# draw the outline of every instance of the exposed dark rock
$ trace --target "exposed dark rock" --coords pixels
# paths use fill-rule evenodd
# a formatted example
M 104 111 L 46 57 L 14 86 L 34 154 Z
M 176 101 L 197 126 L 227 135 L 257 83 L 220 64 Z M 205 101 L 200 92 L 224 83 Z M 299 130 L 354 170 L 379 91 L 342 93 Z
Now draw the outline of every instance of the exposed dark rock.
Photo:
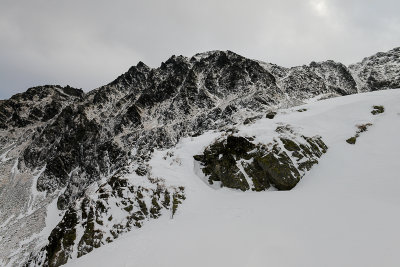
M 374 115 L 375 115 L 383 113 L 385 111 L 384 106 L 375 106 L 377 105 L 373 106 L 373 110 L 370 112 Z
M 76 241 L 76 227 L 78 223 L 78 216 L 76 212 L 72 207 L 66 213 L 62 220 L 57 226 L 51 233 L 49 237 L 49 243 L 46 248 L 47 265 L 50 267 L 55 266 L 59 266 L 65 264 L 68 260 L 73 249 L 74 244 Z
M 268 180 L 274 187 L 280 190 L 290 190 L 299 182 L 301 177 L 299 172 L 286 152 L 280 150 L 277 144 L 275 144 L 271 151 L 267 152 L 265 155 L 256 157 L 255 160 L 259 166 L 263 169 Z
M 0 102 L 0 129 L 7 129 L 13 127 L 21 128 L 42 121 L 47 121 L 55 117 L 62 109 L 64 107 L 72 103 L 82 100 L 84 94 L 82 90 L 73 88 L 68 86 L 67 87 L 63 87 L 56 85 L 47 85 L 30 88 L 26 92 L 15 95 L 9 99 Z
M 351 137 L 346 140 L 347 143 L 351 144 L 355 144 L 356 142 L 357 137 L 355 136 L 353 137 Z
M 58 266 L 64 264 L 70 259 L 76 247 L 77 258 L 89 253 L 94 249 L 111 242 L 123 233 L 133 230 L 142 226 L 145 220 L 154 219 L 158 218 L 161 214 L 162 210 L 169 210 L 170 216 L 174 216 L 179 206 L 185 199 L 184 187 L 177 188 L 173 187 L 167 188 L 161 181 L 157 181 L 154 185 L 149 184 L 149 188 L 133 185 L 122 176 L 127 172 L 123 171 L 109 178 L 107 183 L 101 185 L 94 195 L 83 197 L 75 201 L 76 206 L 68 208 L 62 220 L 52 232 L 49 237 L 49 244 L 37 255 L 31 255 L 29 262 L 37 262 L 42 261 L 41 265 L 48 266 Z M 119 209 L 126 214 L 125 218 L 115 221 L 112 215 L 113 209 Z M 83 234 L 79 235 L 78 228 L 83 229 Z M 147 199 L 151 199 L 150 203 Z M 112 206 L 112 203 L 117 206 Z
M 357 129 L 356 133 L 354 137 L 351 137 L 346 140 L 347 143 L 351 144 L 355 144 L 357 139 L 360 135 L 362 133 L 367 131 L 370 126 L 372 126 L 372 124 L 370 123 L 365 123 L 367 124 L 356 125 Z
M 258 119 L 262 118 L 262 116 L 260 115 L 258 116 L 250 117 L 245 119 L 243 123 L 245 125 L 250 124 L 257 120 Z
M 268 189 L 271 185 L 280 190 L 290 190 L 299 182 L 305 171 L 310 170 L 313 165 L 317 163 L 319 158 L 326 152 L 327 147 L 320 137 L 307 138 L 309 137 L 294 138 L 289 136 L 279 138 L 283 145 L 284 151 L 277 140 L 267 146 L 262 144 L 254 144 L 247 138 L 230 135 L 225 139 L 216 142 L 205 149 L 203 154 L 194 156 L 194 159 L 202 163 L 202 172 L 208 177 L 209 183 L 220 182 L 221 186 L 237 189 L 244 191 L 251 189 L 257 191 Z
M 273 119 L 276 115 L 278 113 L 271 111 L 266 114 L 266 118 L 271 119 Z

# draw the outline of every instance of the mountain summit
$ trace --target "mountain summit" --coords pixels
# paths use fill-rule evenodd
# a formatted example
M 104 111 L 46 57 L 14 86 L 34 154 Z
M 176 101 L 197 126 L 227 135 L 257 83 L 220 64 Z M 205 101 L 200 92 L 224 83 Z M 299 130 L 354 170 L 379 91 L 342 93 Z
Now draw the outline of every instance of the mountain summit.
M 151 68 L 140 62 L 109 84 L 86 93 L 68 86 L 38 86 L 0 102 L 0 233 L 0 264 L 14 266 L 60 266 L 70 259 L 80 257 L 116 239 L 122 234 L 137 228 L 168 213 L 171 219 L 190 194 L 182 184 L 154 173 L 151 161 L 155 152 L 175 147 L 182 138 L 195 138 L 211 131 L 225 133 L 226 138 L 215 140 L 215 144 L 205 144 L 211 152 L 198 157 L 204 166 L 202 175 L 211 175 L 207 182 L 241 190 L 264 191 L 272 188 L 284 190 L 293 188 L 327 151 L 326 141 L 315 133 L 301 133 L 289 126 L 282 125 L 274 130 L 274 142 L 255 142 L 250 135 L 243 139 L 234 139 L 238 126 L 250 124 L 268 115 L 273 119 L 278 110 L 294 107 L 311 101 L 366 92 L 400 87 L 400 47 L 384 53 L 379 53 L 349 67 L 333 61 L 315 62 L 302 66 L 287 68 L 246 58 L 230 51 L 214 51 L 198 54 L 192 57 L 172 56 L 158 68 Z M 256 160 L 257 164 L 244 164 L 250 160 Z M 210 162 L 219 168 L 206 167 Z M 177 163 L 181 160 L 168 154 Z M 285 166 L 285 171 L 275 166 Z M 243 150 L 234 150 L 242 145 Z

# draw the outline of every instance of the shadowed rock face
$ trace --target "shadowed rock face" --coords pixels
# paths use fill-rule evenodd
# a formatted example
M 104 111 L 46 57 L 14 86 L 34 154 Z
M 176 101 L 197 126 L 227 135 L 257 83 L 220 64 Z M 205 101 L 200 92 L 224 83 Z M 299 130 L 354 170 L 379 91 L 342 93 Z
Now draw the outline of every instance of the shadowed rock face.
M 311 97 L 326 95 L 345 95 L 363 91 L 384 89 L 399 86 L 399 48 L 385 53 L 380 53 L 348 68 L 339 63 L 328 61 L 298 67 L 286 68 L 245 58 L 230 51 L 215 51 L 198 54 L 192 57 L 173 56 L 157 68 L 151 68 L 140 62 L 109 84 L 84 94 L 82 90 L 58 86 L 41 86 L 32 88 L 7 100 L 0 101 L 0 155 L 6 155 L 9 159 L 0 163 L 0 199 L 8 210 L 0 215 L 1 220 L 19 212 L 13 210 L 27 208 L 22 202 L 16 206 L 5 202 L 13 195 L 24 196 L 21 200 L 28 201 L 31 185 L 28 178 L 41 171 L 33 186 L 40 192 L 47 192 L 49 196 L 44 205 L 48 204 L 53 193 L 58 199 L 58 208 L 67 211 L 81 202 L 88 186 L 103 178 L 109 177 L 133 162 L 135 167 L 132 171 L 143 176 L 148 175 L 148 161 L 154 149 L 172 147 L 181 137 L 198 135 L 208 130 L 225 129 L 235 124 L 244 122 L 246 118 L 258 118 L 273 109 L 296 105 Z M 292 162 L 296 151 L 281 153 L 282 146 L 276 146 L 277 151 L 268 158 L 265 153 L 247 171 L 254 177 L 269 177 L 253 179 L 253 185 L 229 178 L 224 170 L 224 164 L 232 164 L 233 160 L 229 153 L 224 156 L 218 179 L 223 180 L 233 188 L 263 190 L 273 184 L 280 189 L 289 189 L 299 178 L 293 168 L 293 184 L 279 183 L 276 177 L 289 175 L 266 166 L 262 161 L 267 161 L 271 167 L 274 161 L 284 162 L 288 156 Z M 311 144 L 306 140 L 303 147 L 297 143 L 300 148 L 297 155 L 305 157 Z M 244 152 L 233 149 L 233 155 L 245 159 L 249 151 Z M 244 142 L 232 139 L 233 144 Z M 307 169 L 311 162 L 301 167 Z
M 20 128 L 28 126 L 38 122 L 46 122 L 53 118 L 67 105 L 76 101 L 80 101 L 84 95 L 83 91 L 79 89 L 75 89 L 71 87 L 51 86 L 39 86 L 28 89 L 26 92 L 15 95 L 11 98 L 0 102 L 0 129 Z

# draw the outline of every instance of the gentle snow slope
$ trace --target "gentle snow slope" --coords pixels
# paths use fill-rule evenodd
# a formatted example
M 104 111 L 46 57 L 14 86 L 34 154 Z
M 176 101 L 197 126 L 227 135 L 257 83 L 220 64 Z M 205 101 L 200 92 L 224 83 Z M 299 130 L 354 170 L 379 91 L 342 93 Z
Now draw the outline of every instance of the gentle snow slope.
M 187 198 L 173 219 L 164 216 L 147 224 L 141 229 L 128 233 L 113 243 L 100 248 L 82 258 L 69 262 L 69 266 L 232 266 L 400 266 L 400 212 L 400 176 L 399 172 L 400 148 L 400 90 L 390 90 L 342 97 L 311 103 L 302 107 L 309 110 L 300 113 L 293 109 L 281 111 L 274 120 L 262 119 L 252 125 L 240 127 L 240 134 L 256 135 L 258 141 L 268 140 L 279 122 L 292 124 L 307 136 L 320 134 L 330 149 L 292 191 L 243 192 L 226 189 L 213 189 L 195 174 L 198 170 L 192 156 L 200 151 L 221 133 L 208 133 L 200 137 L 183 139 L 173 151 L 175 157 L 163 159 L 167 151 L 156 152 L 152 161 L 154 175 L 162 177 L 169 181 L 186 187 Z M 349 145 L 344 141 L 355 134 L 355 125 L 369 122 L 374 123 L 367 132 L 361 134 L 355 145 Z M 374 117 L 371 113 L 372 105 L 385 105 L 385 112 Z

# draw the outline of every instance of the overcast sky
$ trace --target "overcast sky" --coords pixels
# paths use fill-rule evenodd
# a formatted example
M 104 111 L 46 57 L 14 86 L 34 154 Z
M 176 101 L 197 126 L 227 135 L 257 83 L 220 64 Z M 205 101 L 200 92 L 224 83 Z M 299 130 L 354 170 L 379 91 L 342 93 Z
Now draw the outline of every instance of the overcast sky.
M 400 46 L 400 0 L 394 0 L 249 0 L 158 0 L 120 0 L 98 0 L 94 1 L 72 0 L 65 1 L 59 0 L 0 0 L 0 100 L 33 86 L 47 84 L 71 85 L 86 91 L 108 83 L 141 60 L 151 67 L 157 67 L 173 54 L 189 56 L 209 50 L 231 50 L 244 56 L 286 66 L 307 64 L 312 61 L 331 59 L 348 64 L 360 61 L 364 57 Z

